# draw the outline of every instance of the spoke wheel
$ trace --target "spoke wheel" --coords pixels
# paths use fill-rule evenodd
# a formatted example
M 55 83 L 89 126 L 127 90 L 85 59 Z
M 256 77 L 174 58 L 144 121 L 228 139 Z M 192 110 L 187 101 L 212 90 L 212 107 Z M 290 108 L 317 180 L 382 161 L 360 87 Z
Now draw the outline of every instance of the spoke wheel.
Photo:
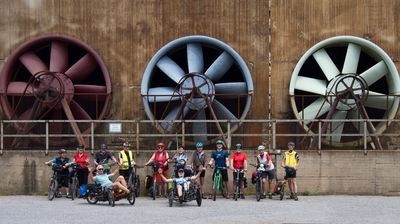
M 318 124 L 309 120 L 316 119 L 329 119 L 333 120 L 356 119 L 393 119 L 399 107 L 399 98 L 393 95 L 400 94 L 400 81 L 396 67 L 390 58 L 380 47 L 369 41 L 361 38 L 350 36 L 339 36 L 324 40 L 311 48 L 304 54 L 297 64 L 292 74 L 289 89 L 290 101 L 295 117 L 306 121 L 299 123 L 308 132 L 318 133 Z M 354 136 L 343 136 L 343 134 L 353 134 L 364 133 L 364 122 L 336 122 L 327 122 L 326 133 L 333 135 L 322 139 L 325 144 L 339 147 L 344 146 L 357 146 L 362 137 Z M 388 126 L 388 122 L 369 122 L 368 132 L 382 133 Z
M 23 120 L 70 120 L 70 126 L 60 123 L 52 123 L 49 127 L 50 134 L 58 134 L 71 133 L 71 129 L 77 136 L 82 133 L 90 132 L 90 124 L 79 124 L 72 120 L 94 120 L 103 119 L 108 111 L 111 98 L 111 84 L 110 77 L 105 65 L 100 57 L 91 47 L 79 40 L 70 37 L 54 35 L 40 37 L 29 41 L 12 52 L 4 66 L 0 76 L 0 102 L 4 113 L 8 119 Z M 33 132 L 44 133 L 44 130 L 38 130 L 26 125 L 22 127 L 17 127 L 17 131 L 26 133 Z M 60 139 L 52 139 L 52 142 L 64 142 Z M 77 140 L 82 143 L 82 138 Z
M 250 107 L 253 90 L 252 77 L 243 59 L 228 45 L 216 39 L 204 36 L 187 36 L 175 40 L 162 47 L 154 56 L 149 63 L 144 73 L 141 88 L 145 111 L 150 120 L 162 120 L 155 126 L 163 133 L 176 133 L 179 128 L 172 124 L 169 120 L 209 120 L 232 120 L 231 131 L 235 131 L 239 125 L 239 120 L 245 118 Z M 193 142 L 199 141 L 203 142 L 212 141 L 211 137 L 207 138 L 206 134 L 212 134 L 224 137 L 227 130 L 227 126 L 218 122 L 213 122 L 208 125 L 203 122 L 194 122 L 186 129 L 197 135 L 192 138 Z
M 48 200 L 51 200 L 49 201 L 53 200 L 57 191 L 58 184 L 56 180 L 52 179 L 49 186 L 48 196 Z

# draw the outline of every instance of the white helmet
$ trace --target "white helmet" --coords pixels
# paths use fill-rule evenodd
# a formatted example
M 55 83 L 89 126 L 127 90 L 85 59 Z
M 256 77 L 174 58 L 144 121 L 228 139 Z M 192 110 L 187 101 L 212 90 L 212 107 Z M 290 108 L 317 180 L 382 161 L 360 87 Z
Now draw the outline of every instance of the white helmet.
M 265 146 L 263 145 L 259 145 L 258 148 L 258 150 L 265 150 Z

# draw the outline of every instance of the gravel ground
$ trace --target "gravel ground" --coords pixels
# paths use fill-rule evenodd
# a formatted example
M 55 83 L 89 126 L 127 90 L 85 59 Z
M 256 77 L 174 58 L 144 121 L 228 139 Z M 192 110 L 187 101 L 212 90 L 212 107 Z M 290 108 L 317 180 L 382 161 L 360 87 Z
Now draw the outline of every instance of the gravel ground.
M 366 196 L 317 196 L 299 197 L 300 201 L 285 200 L 280 202 L 276 197 L 272 200 L 265 199 L 257 203 L 254 196 L 249 196 L 244 200 L 235 201 L 221 198 L 217 198 L 215 202 L 211 200 L 203 200 L 202 206 L 198 207 L 195 201 L 179 205 L 175 203 L 172 208 L 168 207 L 167 199 L 159 198 L 154 201 L 149 198 L 141 197 L 137 199 L 134 206 L 129 205 L 127 200 L 117 201 L 114 209 L 103 202 L 93 205 L 88 204 L 84 199 L 78 199 L 74 201 L 64 198 L 56 198 L 52 201 L 48 201 L 46 196 L 0 196 L 0 224 L 25 223 L 55 224 L 60 223 L 96 223 L 100 224 L 107 223 L 172 223 L 176 224 L 183 223 L 187 224 L 194 223 L 227 223 L 231 224 L 238 223 L 283 223 L 287 224 L 310 223 L 400 223 L 398 218 L 400 206 L 400 197 Z

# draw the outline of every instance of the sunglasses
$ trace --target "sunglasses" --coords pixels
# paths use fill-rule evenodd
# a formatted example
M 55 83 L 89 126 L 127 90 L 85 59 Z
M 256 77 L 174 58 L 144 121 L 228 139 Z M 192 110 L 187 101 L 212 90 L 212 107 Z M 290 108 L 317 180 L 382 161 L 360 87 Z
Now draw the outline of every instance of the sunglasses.
M 105 170 L 102 168 L 98 168 L 100 169 L 96 169 L 99 170 Z
M 178 173 L 183 173 L 185 171 L 178 171 Z
M 159 148 L 160 149 L 165 147 L 162 146 L 157 146 L 157 148 Z

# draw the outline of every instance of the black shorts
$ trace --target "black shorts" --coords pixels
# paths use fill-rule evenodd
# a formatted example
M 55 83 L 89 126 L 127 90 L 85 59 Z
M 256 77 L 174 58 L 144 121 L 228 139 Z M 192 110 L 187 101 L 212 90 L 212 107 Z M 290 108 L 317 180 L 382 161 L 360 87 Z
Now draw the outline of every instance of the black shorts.
M 243 172 L 239 172 L 239 179 L 240 181 L 243 180 L 244 174 Z M 233 172 L 233 180 L 236 181 L 237 176 L 237 172 Z
M 227 169 L 221 169 L 221 172 L 223 181 L 228 181 L 228 174 Z M 214 180 L 214 176 L 216 172 L 216 169 L 214 169 L 214 172 L 212 176 L 212 180 Z
M 296 170 L 294 169 L 286 169 L 285 172 L 286 172 L 285 179 L 290 178 L 296 178 Z
M 126 181 L 130 180 L 129 179 L 129 176 L 131 172 L 129 169 L 127 170 L 119 170 L 119 175 L 123 176 Z
M 202 170 L 200 176 L 201 177 L 205 177 L 205 170 Z M 198 169 L 195 173 L 196 176 L 199 171 Z
M 275 170 L 268 170 L 270 171 L 266 171 L 265 174 L 265 178 L 268 178 L 268 180 L 273 180 L 275 177 Z
M 69 178 L 70 180 L 69 174 L 60 174 L 59 178 L 58 176 L 59 186 L 62 187 L 69 187 Z

